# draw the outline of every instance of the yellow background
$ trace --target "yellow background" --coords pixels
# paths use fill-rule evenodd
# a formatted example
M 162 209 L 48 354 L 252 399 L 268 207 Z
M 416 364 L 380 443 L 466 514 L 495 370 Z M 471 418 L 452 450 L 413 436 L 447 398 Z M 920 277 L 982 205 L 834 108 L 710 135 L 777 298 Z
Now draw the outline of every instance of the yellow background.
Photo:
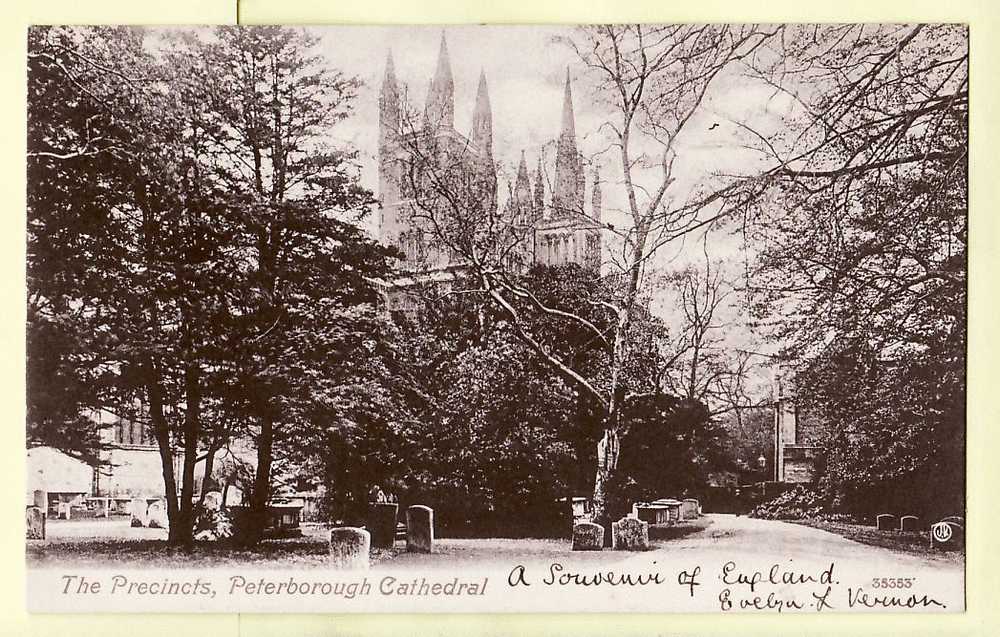
M 524 634 L 627 635 L 990 635 L 1000 633 L 997 608 L 1000 603 L 1000 509 L 997 451 L 1000 405 L 993 387 L 1000 378 L 997 339 L 1000 284 L 995 280 L 1000 232 L 996 202 L 1000 202 L 998 163 L 1000 108 L 1000 4 L 994 0 L 826 0 L 771 0 L 767 2 L 708 0 L 508 0 L 489 4 L 472 0 L 243 0 L 237 8 L 237 0 L 16 0 L 0 9 L 0 195 L 4 204 L 0 224 L 0 288 L 5 305 L 0 322 L 0 382 L 4 421 L 0 434 L 0 602 L 0 635 L 172 637 L 357 635 L 520 635 Z M 486 23 L 671 22 L 893 22 L 965 22 L 971 25 L 971 170 L 968 459 L 967 613 L 955 615 L 899 614 L 747 615 L 407 615 L 266 615 L 28 615 L 24 609 L 24 540 L 21 514 L 24 473 L 24 238 L 25 50 L 27 24 L 191 24 L 236 23 L 238 14 L 241 23 L 333 24 L 338 23 Z

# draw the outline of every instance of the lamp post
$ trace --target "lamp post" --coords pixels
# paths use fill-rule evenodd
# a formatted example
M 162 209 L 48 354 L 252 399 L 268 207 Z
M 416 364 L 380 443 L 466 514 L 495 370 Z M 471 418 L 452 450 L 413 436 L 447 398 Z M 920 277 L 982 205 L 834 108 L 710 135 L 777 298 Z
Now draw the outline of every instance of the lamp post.
M 757 458 L 757 462 L 760 469 L 760 473 L 762 478 L 761 485 L 762 497 L 766 498 L 766 484 L 767 480 L 766 467 L 767 461 L 765 456 L 762 454 Z

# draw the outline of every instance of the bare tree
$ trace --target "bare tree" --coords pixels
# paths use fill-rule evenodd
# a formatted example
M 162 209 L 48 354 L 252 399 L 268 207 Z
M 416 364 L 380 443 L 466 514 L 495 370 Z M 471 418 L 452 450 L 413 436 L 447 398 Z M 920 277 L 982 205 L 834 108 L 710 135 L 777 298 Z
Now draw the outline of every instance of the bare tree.
M 752 77 L 773 87 L 775 100 L 788 106 L 778 134 L 765 133 L 744 122 L 748 143 L 773 166 L 765 180 L 774 186 L 748 223 L 762 257 L 754 288 L 763 301 L 778 301 L 787 326 L 800 335 L 803 354 L 829 343 L 830 335 L 850 326 L 861 331 L 877 325 L 887 345 L 898 346 L 926 338 L 915 318 L 934 308 L 938 298 L 964 287 L 965 215 L 950 215 L 945 211 L 966 209 L 968 130 L 968 31 L 963 25 L 788 25 L 747 66 Z
M 672 393 L 705 403 L 709 394 L 726 371 L 721 355 L 722 351 L 723 330 L 726 326 L 720 311 L 732 294 L 723 280 L 721 267 L 714 267 L 711 261 L 706 258 L 704 267 L 689 266 L 671 276 L 669 281 L 677 297 L 676 304 L 682 316 L 677 335 L 674 341 L 675 355 L 670 358 L 675 361 L 663 378 Z
M 617 236 L 622 253 L 613 270 L 606 273 L 611 294 L 588 302 L 607 316 L 604 329 L 571 308 L 548 307 L 518 280 L 510 255 L 524 252 L 531 232 L 498 210 L 489 179 L 497 173 L 491 158 L 485 159 L 453 137 L 437 134 L 428 118 L 403 117 L 398 137 L 401 189 L 420 230 L 433 237 L 443 254 L 472 272 L 481 292 L 505 313 L 518 336 L 556 371 L 596 403 L 603 412 L 604 432 L 598 446 L 593 499 L 596 519 L 607 524 L 622 504 L 608 504 L 608 486 L 617 469 L 622 405 L 627 398 L 624 372 L 632 354 L 633 325 L 640 302 L 646 262 L 664 245 L 712 223 L 740 205 L 744 182 L 732 182 L 710 191 L 682 197 L 672 192 L 678 137 L 686 128 L 715 80 L 763 44 L 773 32 L 753 26 L 590 26 L 568 41 L 594 81 L 594 94 L 610 111 L 605 127 L 620 164 L 619 181 L 627 204 L 627 228 L 606 228 Z M 590 378 L 538 338 L 531 325 L 536 316 L 560 319 L 589 331 L 605 357 L 607 378 Z M 653 166 L 658 174 L 652 187 L 643 186 Z M 556 212 L 584 215 L 576 208 Z

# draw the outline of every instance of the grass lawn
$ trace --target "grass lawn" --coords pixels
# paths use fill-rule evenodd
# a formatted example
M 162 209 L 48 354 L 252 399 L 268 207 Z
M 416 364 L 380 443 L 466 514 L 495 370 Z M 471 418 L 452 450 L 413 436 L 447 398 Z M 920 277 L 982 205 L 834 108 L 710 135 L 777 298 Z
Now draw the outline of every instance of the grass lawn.
M 105 523 L 79 524 L 65 523 L 49 526 L 49 540 L 27 542 L 26 556 L 28 564 L 35 567 L 81 565 L 108 567 L 198 567 L 252 566 L 256 568 L 323 568 L 328 566 L 328 530 L 320 525 L 303 525 L 304 537 L 265 541 L 250 549 L 239 547 L 227 542 L 197 541 L 190 550 L 166 546 L 166 530 L 158 529 L 129 528 L 126 524 Z M 372 565 L 390 564 L 394 567 L 416 566 L 420 567 L 470 565 L 500 561 L 545 561 L 565 558 L 572 554 L 575 560 L 610 562 L 621 560 L 629 554 L 613 551 L 573 552 L 570 539 L 502 538 L 440 538 L 435 541 L 434 554 L 405 553 L 405 542 L 398 541 L 392 549 L 372 551 Z M 669 526 L 651 526 L 650 531 L 651 548 L 658 548 L 668 542 L 703 530 L 712 523 L 705 517 Z
M 650 542 L 654 545 L 660 542 L 673 540 L 702 531 L 708 528 L 712 523 L 709 518 L 703 516 L 696 519 L 682 521 L 672 525 L 651 525 L 649 530 Z
M 786 520 L 788 522 L 821 529 L 861 543 L 927 557 L 937 558 L 956 563 L 964 563 L 964 550 L 947 551 L 930 547 L 929 531 L 880 531 L 875 526 L 820 520 L 805 519 L 803 520 Z

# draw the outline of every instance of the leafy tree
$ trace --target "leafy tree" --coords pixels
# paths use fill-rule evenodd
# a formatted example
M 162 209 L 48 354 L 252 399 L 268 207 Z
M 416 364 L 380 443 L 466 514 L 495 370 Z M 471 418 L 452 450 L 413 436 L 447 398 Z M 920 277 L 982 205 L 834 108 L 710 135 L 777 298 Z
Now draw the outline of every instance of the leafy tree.
M 215 309 L 224 293 L 223 278 L 229 263 L 221 251 L 229 239 L 224 222 L 229 213 L 214 190 L 203 185 L 198 169 L 197 131 L 163 88 L 167 79 L 145 50 L 141 33 L 131 29 L 87 29 L 41 28 L 32 30 L 29 45 L 29 203 L 29 333 L 37 333 L 44 320 L 74 335 L 74 348 L 64 350 L 61 360 L 92 391 L 92 402 L 75 404 L 78 413 L 95 406 L 130 420 L 147 419 L 160 449 L 172 543 L 190 543 L 193 514 L 194 468 L 202 449 L 203 434 L 219 422 L 203 416 L 205 387 L 215 381 L 206 362 L 215 359 L 213 327 L 220 325 Z M 173 468 L 178 449 L 183 451 L 179 477 Z
M 592 484 L 593 447 L 602 434 L 600 407 L 566 381 L 516 335 L 508 317 L 480 294 L 468 293 L 468 280 L 458 279 L 449 293 L 430 285 L 412 312 L 398 316 L 392 329 L 377 344 L 369 357 L 356 358 L 356 365 L 366 371 L 344 399 L 343 423 L 324 432 L 322 464 L 334 517 L 359 523 L 365 519 L 368 489 L 375 484 L 399 497 L 401 502 L 433 503 L 443 532 L 465 534 L 545 534 L 566 532 L 566 525 L 555 499 L 585 493 Z M 628 466 L 646 490 L 695 489 L 703 485 L 707 471 L 726 465 L 717 452 L 718 435 L 702 406 L 666 396 L 660 390 L 634 393 L 625 420 L 630 448 L 644 459 Z M 596 298 L 603 283 L 595 273 L 573 265 L 534 267 L 518 281 L 549 308 L 594 312 L 594 324 L 601 324 L 601 310 L 583 300 Z M 606 382 L 607 374 L 591 333 L 557 319 L 540 318 L 534 329 L 546 347 L 585 370 L 598 382 Z M 648 388 L 642 348 L 636 347 L 636 364 L 627 366 L 629 387 Z M 677 457 L 650 480 L 645 472 L 649 455 Z M 641 313 L 636 323 L 655 337 L 663 337 L 663 325 Z
M 637 501 L 649 501 L 671 495 L 676 496 L 699 492 L 707 484 L 710 473 L 731 467 L 725 453 L 725 431 L 711 419 L 708 407 L 691 399 L 661 395 L 633 399 L 626 409 L 626 428 L 622 440 L 620 475 L 621 484 L 616 490 L 623 499 L 622 505 Z
M 248 529 L 241 539 L 251 544 L 261 539 L 272 489 L 273 469 L 302 438 L 300 423 L 317 423 L 337 409 L 339 385 L 350 381 L 350 359 L 376 329 L 378 292 L 373 280 L 385 274 L 387 253 L 346 218 L 366 213 L 373 197 L 358 184 L 353 151 L 328 146 L 329 129 L 348 116 L 358 82 L 332 69 L 316 52 L 316 39 L 301 30 L 272 27 L 219 27 L 212 39 L 184 38 L 185 46 L 173 54 L 180 90 L 192 96 L 192 104 L 209 105 L 204 114 L 215 182 L 230 193 L 240 209 L 239 235 L 230 247 L 241 259 L 234 282 L 239 294 L 230 310 L 231 333 L 224 341 L 232 356 L 241 391 L 233 410 L 248 419 L 256 446 L 257 458 Z
M 131 159 L 129 152 L 133 121 L 124 115 L 136 109 L 136 77 L 150 65 L 135 34 L 126 28 L 102 28 L 83 32 L 52 27 L 38 27 L 28 32 L 28 76 L 27 195 L 28 205 L 27 280 L 27 439 L 29 445 L 50 445 L 96 465 L 100 462 L 100 427 L 87 411 L 99 409 L 105 401 L 99 396 L 100 354 L 90 351 L 78 325 L 94 311 L 93 295 L 106 283 L 100 273 L 115 266 L 116 255 L 93 239 L 102 232 L 113 209 L 128 202 Z
M 344 216 L 364 210 L 372 198 L 357 185 L 351 152 L 323 147 L 329 127 L 346 116 L 355 81 L 322 67 L 303 31 L 273 28 L 217 30 L 210 40 L 189 32 L 177 35 L 160 59 L 148 54 L 140 31 L 85 29 L 39 29 L 32 32 L 29 83 L 33 95 L 58 97 L 68 107 L 45 110 L 39 98 L 29 121 L 29 288 L 29 331 L 56 342 L 38 316 L 80 338 L 79 343 L 64 339 L 59 362 L 90 382 L 102 407 L 130 418 L 147 417 L 160 451 L 172 543 L 187 544 L 192 539 L 195 463 L 205 459 L 208 481 L 214 452 L 234 437 L 253 435 L 258 453 L 248 542 L 260 539 L 276 450 L 295 444 L 293 423 L 318 422 L 335 399 L 336 384 L 344 381 L 350 355 L 374 321 L 375 277 L 384 272 L 384 253 Z M 181 456 L 180 474 L 174 472 L 175 457 Z

